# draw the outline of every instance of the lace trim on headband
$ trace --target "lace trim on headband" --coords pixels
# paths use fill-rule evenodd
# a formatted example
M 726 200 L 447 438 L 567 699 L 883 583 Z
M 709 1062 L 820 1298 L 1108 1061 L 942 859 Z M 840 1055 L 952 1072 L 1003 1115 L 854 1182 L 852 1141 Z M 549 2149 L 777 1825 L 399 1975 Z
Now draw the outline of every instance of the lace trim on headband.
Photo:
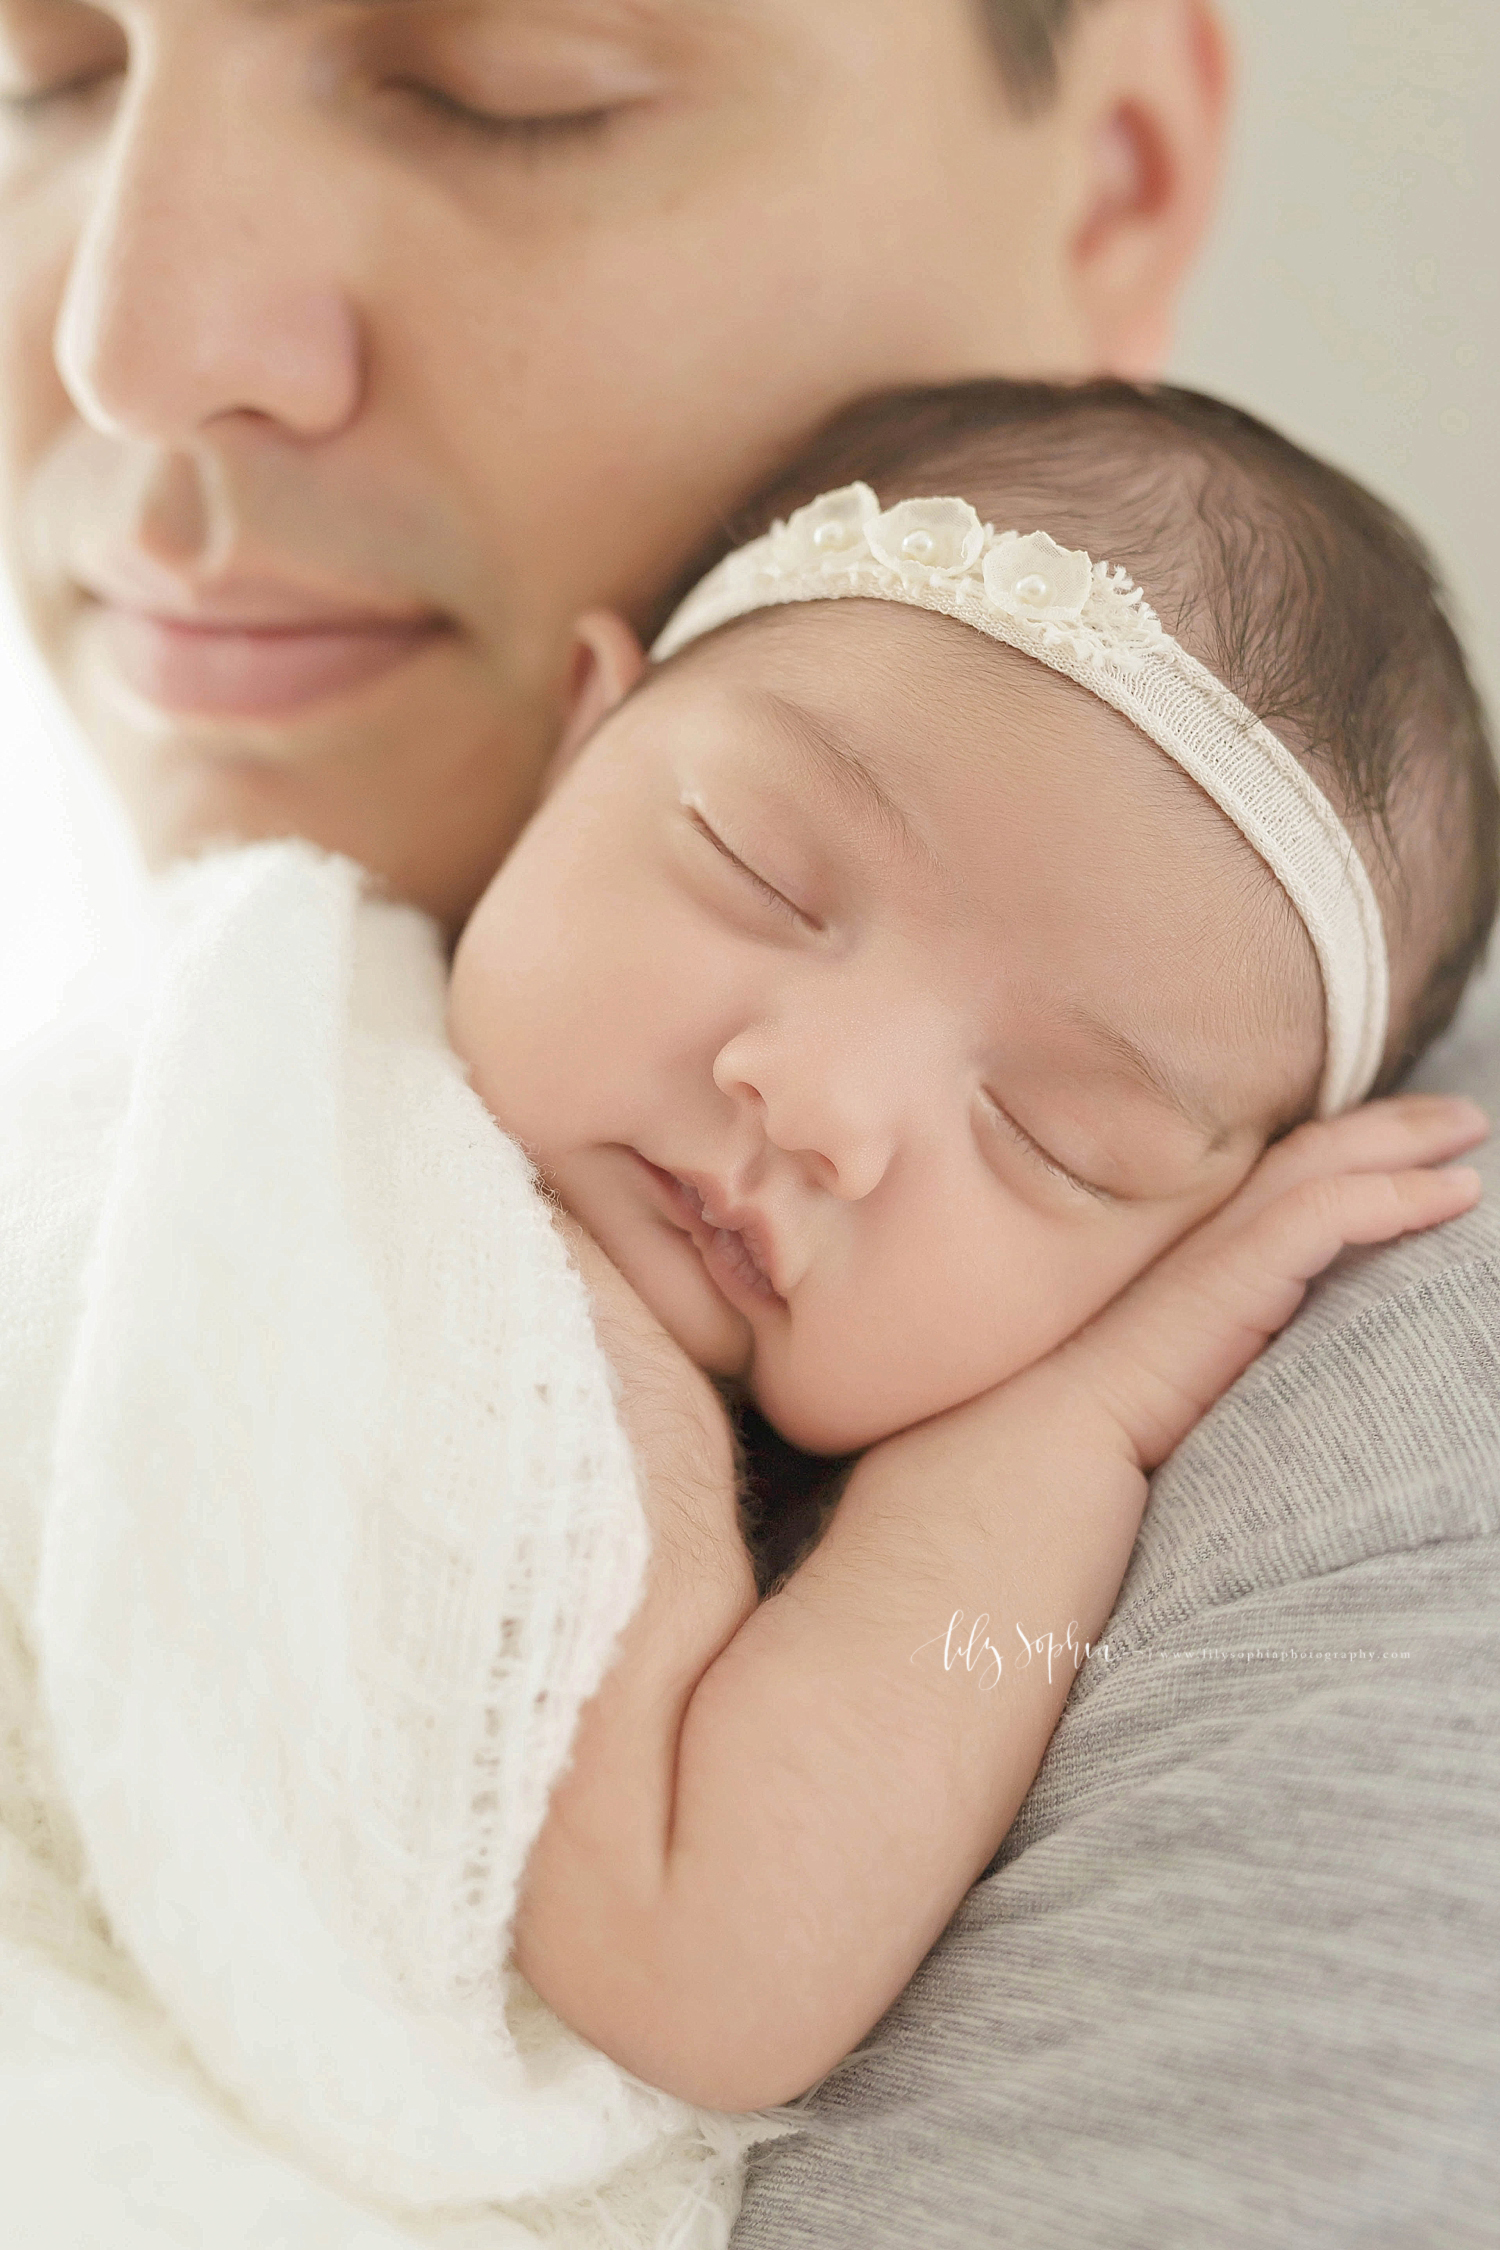
M 817 498 L 755 541 L 727 556 L 688 597 L 652 652 L 660 659 L 750 607 L 764 606 L 786 582 L 822 581 L 827 595 L 861 592 L 898 600 L 920 590 L 945 591 L 994 611 L 1023 639 L 1133 671 L 1174 645 L 1126 570 L 1059 546 L 1047 533 L 997 532 L 960 498 L 913 498 L 884 511 L 870 486 L 859 481 Z

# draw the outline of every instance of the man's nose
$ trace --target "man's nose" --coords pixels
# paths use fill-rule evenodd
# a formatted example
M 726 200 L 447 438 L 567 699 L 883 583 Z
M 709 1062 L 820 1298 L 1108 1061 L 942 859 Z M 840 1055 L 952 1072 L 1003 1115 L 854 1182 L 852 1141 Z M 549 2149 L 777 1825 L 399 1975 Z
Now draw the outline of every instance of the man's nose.
M 360 333 L 353 308 L 335 278 L 327 183 L 319 181 L 308 151 L 277 144 L 288 123 L 235 99 L 232 76 L 200 50 L 164 60 L 124 91 L 75 248 L 55 329 L 56 366 L 82 417 L 105 433 L 171 444 L 186 441 L 222 415 L 255 414 L 303 440 L 336 433 L 358 410 L 362 381 Z
M 751 1106 L 766 1137 L 776 1148 L 807 1163 L 815 1183 L 844 1200 L 856 1201 L 871 1194 L 886 1175 L 898 1144 L 903 1106 L 910 1096 L 912 1061 L 892 1026 L 876 1023 L 863 1030 L 848 1018 L 835 1026 L 824 1021 L 800 1026 L 764 1023 L 738 1032 L 721 1048 L 712 1071 L 716 1085 L 738 1103 Z

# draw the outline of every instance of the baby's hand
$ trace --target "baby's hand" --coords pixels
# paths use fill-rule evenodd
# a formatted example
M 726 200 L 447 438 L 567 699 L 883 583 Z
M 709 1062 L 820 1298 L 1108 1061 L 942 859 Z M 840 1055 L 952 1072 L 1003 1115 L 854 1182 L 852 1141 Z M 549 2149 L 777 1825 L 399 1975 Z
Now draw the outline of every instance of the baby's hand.
M 1102 1434 L 1149 1474 L 1297 1311 L 1308 1284 L 1346 1245 L 1375 1244 L 1432 1226 L 1472 1208 L 1482 1192 L 1479 1176 L 1469 1168 L 1434 1169 L 1487 1137 L 1488 1120 L 1475 1104 L 1458 1098 L 1412 1095 L 1374 1102 L 1334 1119 L 1304 1124 L 1270 1149 L 1230 1200 L 1173 1248 L 1075 1337 L 1015 1381 L 1051 1399 L 1053 1385 L 1064 1383 L 1069 1413 L 1083 1403 L 1103 1417 Z

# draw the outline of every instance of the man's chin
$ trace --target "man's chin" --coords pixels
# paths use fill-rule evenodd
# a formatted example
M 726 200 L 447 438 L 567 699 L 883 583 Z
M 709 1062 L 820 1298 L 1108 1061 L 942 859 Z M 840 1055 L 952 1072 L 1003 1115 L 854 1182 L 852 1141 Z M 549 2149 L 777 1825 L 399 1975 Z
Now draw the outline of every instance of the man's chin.
M 159 870 L 203 850 L 296 835 L 373 865 L 376 855 L 350 832 L 348 807 L 322 808 L 302 775 L 248 756 L 219 753 L 206 758 L 185 751 L 169 757 L 142 755 L 138 747 L 102 746 L 104 768 L 123 801 L 149 868 Z
M 140 725 L 98 696 L 94 682 L 68 681 L 74 715 L 136 829 L 148 864 L 158 867 L 211 845 L 293 834 L 354 858 L 384 880 L 393 894 L 422 907 L 453 933 L 460 927 L 510 847 L 530 805 L 532 759 L 498 757 L 496 714 L 457 694 L 395 698 L 357 725 L 342 710 L 292 728 L 201 726 L 185 720 Z

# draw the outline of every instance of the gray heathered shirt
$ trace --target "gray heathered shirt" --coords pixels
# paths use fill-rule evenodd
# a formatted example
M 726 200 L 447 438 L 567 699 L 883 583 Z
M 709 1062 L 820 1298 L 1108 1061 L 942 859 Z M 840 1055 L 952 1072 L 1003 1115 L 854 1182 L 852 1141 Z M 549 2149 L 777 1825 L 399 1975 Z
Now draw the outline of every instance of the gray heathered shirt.
M 1162 1468 L 1102 1656 L 1084 1663 L 1038 1779 L 999 1854 L 866 2045 L 804 2099 L 809 2132 L 756 2151 L 732 2250 L 738 2250 L 1500 2250 L 1500 963 L 1411 1083 L 1474 1093 L 1497 1118 L 1496 1141 L 1478 1156 L 1489 1199 L 1463 1220 L 1375 1253 L 1346 1253 L 1293 1323 Z

